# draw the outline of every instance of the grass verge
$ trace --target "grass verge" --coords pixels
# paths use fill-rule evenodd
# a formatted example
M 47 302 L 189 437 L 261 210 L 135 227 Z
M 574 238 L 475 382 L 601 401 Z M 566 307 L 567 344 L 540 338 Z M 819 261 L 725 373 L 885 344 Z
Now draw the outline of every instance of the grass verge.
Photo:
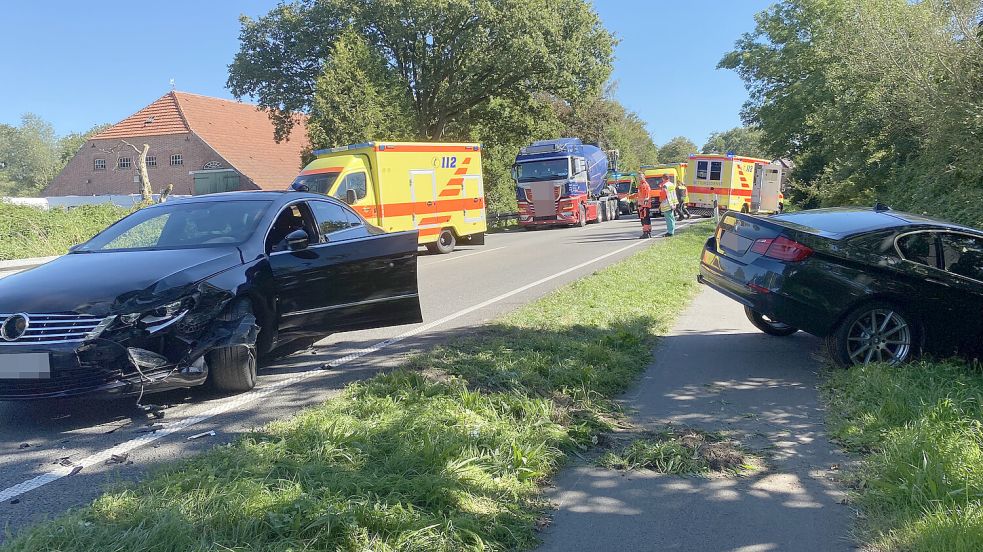
M 831 435 L 849 449 L 864 454 L 859 467 L 851 476 L 857 502 L 863 514 L 859 527 L 860 536 L 873 550 L 896 551 L 983 551 L 983 379 L 979 367 L 955 361 L 939 362 L 924 361 L 897 367 L 874 365 L 830 372 L 824 389 L 828 404 L 828 427 Z
M 141 483 L 113 489 L 90 505 L 21 532 L 2 548 L 9 551 L 132 550 L 152 551 L 221 550 L 413 550 L 426 551 L 527 549 L 537 542 L 535 523 L 545 508 L 539 499 L 540 484 L 561 465 L 567 452 L 588 445 L 616 411 L 610 398 L 626 389 L 649 362 L 652 345 L 697 288 L 695 278 L 700 248 L 711 226 L 701 224 L 476 330 L 473 335 L 414 358 L 405 368 L 350 386 L 340 397 L 156 473 Z
M 87 240 L 100 231 L 129 213 L 129 209 L 111 205 L 100 205 L 80 206 L 68 210 L 58 208 L 43 210 L 34 207 L 14 205 L 0 202 L 0 260 L 60 255 L 66 253 L 69 247 Z
M 754 460 L 743 452 L 735 443 L 718 433 L 709 433 L 693 429 L 667 429 L 648 438 L 635 439 L 620 450 L 607 452 L 597 462 L 602 466 L 612 469 L 627 470 L 648 469 L 658 473 L 684 475 L 701 475 L 724 472 L 741 474 L 755 469 Z

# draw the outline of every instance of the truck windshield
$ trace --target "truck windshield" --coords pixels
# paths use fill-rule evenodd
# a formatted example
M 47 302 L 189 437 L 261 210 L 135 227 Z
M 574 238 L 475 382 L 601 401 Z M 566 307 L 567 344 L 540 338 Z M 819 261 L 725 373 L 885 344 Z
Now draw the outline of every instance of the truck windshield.
M 323 173 L 301 175 L 296 178 L 291 185 L 291 189 L 296 190 L 303 190 L 304 185 L 309 192 L 327 194 L 339 176 L 340 172 L 327 172 Z
M 631 182 L 618 182 L 615 187 L 619 194 L 624 193 L 630 193 L 631 187 Z
M 518 169 L 518 182 L 524 182 L 538 181 L 545 180 L 566 179 L 569 174 L 569 162 L 567 158 L 538 161 L 525 162 L 517 165 Z

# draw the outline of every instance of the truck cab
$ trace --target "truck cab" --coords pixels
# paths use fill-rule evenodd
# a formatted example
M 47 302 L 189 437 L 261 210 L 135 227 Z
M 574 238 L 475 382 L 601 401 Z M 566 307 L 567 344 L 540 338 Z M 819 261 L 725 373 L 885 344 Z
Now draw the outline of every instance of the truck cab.
M 605 187 L 604 175 L 607 171 L 607 157 L 598 147 L 584 144 L 577 138 L 563 138 L 536 142 L 521 149 L 512 168 L 512 175 L 516 185 L 516 198 L 519 208 L 519 224 L 527 228 L 559 225 L 582 226 L 589 222 L 597 222 L 616 217 L 617 197 L 610 197 L 600 201 Z

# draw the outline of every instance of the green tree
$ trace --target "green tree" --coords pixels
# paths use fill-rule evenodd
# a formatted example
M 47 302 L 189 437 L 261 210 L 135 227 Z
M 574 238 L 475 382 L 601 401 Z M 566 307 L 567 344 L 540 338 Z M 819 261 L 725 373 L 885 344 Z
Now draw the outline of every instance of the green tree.
M 614 40 L 586 0 L 328 0 L 317 2 L 311 0 L 281 5 L 256 21 L 243 16 L 240 49 L 230 67 L 229 87 L 236 96 L 255 95 L 262 107 L 272 110 L 281 138 L 287 135 L 292 125 L 291 113 L 311 110 L 316 84 L 331 56 L 344 51 L 335 44 L 350 32 L 363 37 L 372 53 L 377 56 L 411 102 L 415 136 L 440 140 L 454 123 L 465 121 L 496 97 L 521 102 L 536 93 L 545 92 L 566 98 L 592 94 L 610 75 Z
M 738 155 L 753 157 L 767 157 L 767 154 L 761 143 L 761 131 L 745 127 L 737 127 L 726 131 L 712 133 L 702 148 L 701 153 L 724 153 L 733 152 Z
M 82 146 L 94 135 L 110 127 L 110 124 L 101 124 L 94 126 L 87 131 L 83 132 L 74 132 L 60 138 L 57 145 L 59 153 L 60 169 L 71 160 Z
M 690 154 L 699 152 L 697 145 L 688 138 L 683 136 L 676 136 L 658 149 L 658 157 L 662 163 L 679 163 L 686 162 Z
M 793 197 L 804 206 L 868 203 L 879 197 L 905 209 L 935 214 L 973 224 L 983 224 L 983 168 L 978 161 L 983 151 L 983 95 L 979 69 L 983 53 L 983 44 L 978 29 L 983 7 L 978 0 L 784 0 L 756 16 L 756 29 L 739 40 L 734 51 L 724 57 L 719 66 L 737 70 L 749 88 L 750 98 L 743 113 L 746 122 L 761 130 L 765 151 L 795 160 Z
M 0 134 L 0 160 L 5 165 L 0 174 L 0 182 L 7 182 L 2 193 L 16 195 L 32 195 L 37 193 L 54 178 L 61 167 L 57 140 L 53 126 L 36 115 L 28 113 L 22 116 L 20 127 L 5 127 Z

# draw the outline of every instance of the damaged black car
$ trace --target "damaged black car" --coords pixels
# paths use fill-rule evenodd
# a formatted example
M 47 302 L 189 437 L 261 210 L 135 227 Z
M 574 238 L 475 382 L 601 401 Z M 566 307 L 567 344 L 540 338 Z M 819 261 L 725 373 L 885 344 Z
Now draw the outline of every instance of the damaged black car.
M 385 233 L 369 224 L 346 205 L 322 195 L 293 192 L 233 192 L 172 201 L 136 211 L 58 259 L 33 269 L 0 280 L 0 400 L 55 398 L 92 394 L 144 394 L 208 383 L 221 392 L 243 392 L 255 386 L 258 357 L 295 351 L 335 332 L 414 323 L 422 321 L 417 284 L 417 232 Z

